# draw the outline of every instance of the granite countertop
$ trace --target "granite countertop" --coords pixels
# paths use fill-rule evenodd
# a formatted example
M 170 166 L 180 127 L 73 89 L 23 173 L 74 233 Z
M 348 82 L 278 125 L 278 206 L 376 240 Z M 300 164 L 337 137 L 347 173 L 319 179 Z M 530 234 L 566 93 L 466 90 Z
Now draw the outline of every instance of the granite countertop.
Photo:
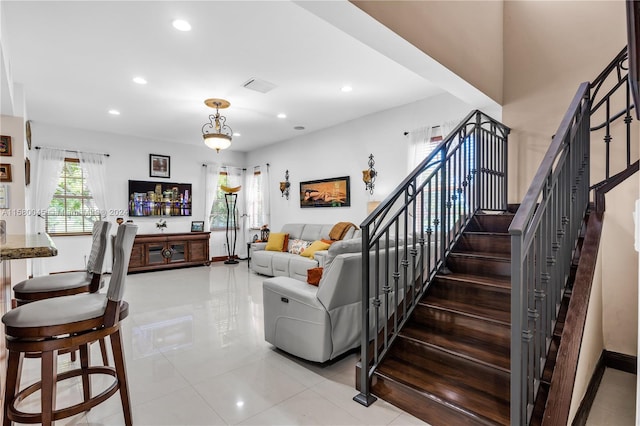
M 39 234 L 19 235 L 7 234 L 5 242 L 0 242 L 0 260 L 22 259 L 44 257 L 49 257 L 56 256 L 58 252 L 51 238 L 45 233 Z

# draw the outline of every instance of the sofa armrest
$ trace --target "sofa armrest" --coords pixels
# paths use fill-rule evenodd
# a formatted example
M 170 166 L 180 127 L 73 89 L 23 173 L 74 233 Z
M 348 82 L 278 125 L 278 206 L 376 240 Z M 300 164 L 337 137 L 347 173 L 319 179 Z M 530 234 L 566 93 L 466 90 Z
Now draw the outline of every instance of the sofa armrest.
M 264 280 L 263 283 L 263 291 L 270 291 L 277 294 L 305 305 L 315 308 L 325 310 L 324 306 L 320 302 L 317 297 L 318 287 L 306 283 L 289 277 L 282 276 L 278 276 Z
M 252 251 L 265 250 L 267 243 L 265 242 L 253 242 L 251 245 L 251 249 Z
M 328 250 L 319 250 L 314 253 L 314 259 L 318 262 L 318 266 L 320 267 L 324 267 L 325 266 L 325 262 L 327 258 L 328 254 Z

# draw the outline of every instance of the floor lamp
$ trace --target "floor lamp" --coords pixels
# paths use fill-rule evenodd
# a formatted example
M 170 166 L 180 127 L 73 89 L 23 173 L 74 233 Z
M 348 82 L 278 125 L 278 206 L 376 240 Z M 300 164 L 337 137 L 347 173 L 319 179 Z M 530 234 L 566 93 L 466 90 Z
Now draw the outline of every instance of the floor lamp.
M 226 239 L 228 258 L 223 262 L 226 264 L 236 264 L 240 262 L 236 258 L 235 253 L 237 237 L 237 207 L 236 209 L 237 194 L 233 193 L 224 193 L 227 211 L 226 230 Z

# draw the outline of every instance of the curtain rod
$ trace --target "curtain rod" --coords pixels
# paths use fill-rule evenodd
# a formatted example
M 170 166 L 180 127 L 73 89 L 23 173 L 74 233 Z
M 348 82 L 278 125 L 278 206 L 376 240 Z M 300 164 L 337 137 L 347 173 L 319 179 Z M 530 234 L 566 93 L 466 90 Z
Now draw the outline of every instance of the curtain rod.
M 440 128 L 440 125 L 435 125 L 437 126 L 433 126 L 430 128 L 435 129 Z M 406 131 L 402 133 L 404 134 L 402 135 L 406 136 L 410 134 L 410 132 Z
M 73 153 L 86 153 L 83 151 L 72 150 L 61 148 L 47 147 L 35 146 L 35 149 L 47 148 L 49 149 L 63 151 Z M 108 157 L 111 155 L 107 153 L 93 153 L 95 154 L 99 154 Z

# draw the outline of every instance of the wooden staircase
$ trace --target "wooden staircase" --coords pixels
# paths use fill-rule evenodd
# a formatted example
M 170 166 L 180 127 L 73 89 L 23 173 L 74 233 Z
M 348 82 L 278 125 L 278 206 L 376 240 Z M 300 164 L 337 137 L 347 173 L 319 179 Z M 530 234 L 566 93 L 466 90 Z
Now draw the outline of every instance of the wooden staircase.
M 447 259 L 445 273 L 438 274 L 375 372 L 372 379 L 372 393 L 434 426 L 445 425 L 509 425 L 510 421 L 510 242 L 508 228 L 515 213 L 507 212 L 500 214 L 479 214 L 475 215 Z M 570 289 L 580 254 L 581 238 L 575 251 L 568 288 L 561 305 L 531 424 L 541 424 L 547 393 L 555 364 L 555 358 L 562 334 L 564 320 L 571 293 Z
M 447 271 L 437 276 L 374 375 L 372 383 L 372 393 L 433 425 L 472 424 L 509 424 L 510 360 L 510 239 L 508 229 L 514 213 L 480 214 L 473 218 L 447 259 Z

